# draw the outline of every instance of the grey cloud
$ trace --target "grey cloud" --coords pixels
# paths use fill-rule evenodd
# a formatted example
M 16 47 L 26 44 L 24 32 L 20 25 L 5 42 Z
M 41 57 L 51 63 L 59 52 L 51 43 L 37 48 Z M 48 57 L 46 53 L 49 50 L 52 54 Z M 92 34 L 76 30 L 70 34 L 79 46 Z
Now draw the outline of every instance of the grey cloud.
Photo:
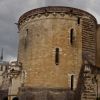
M 47 6 L 68 6 L 78 8 L 80 8 L 84 10 L 91 11 L 91 13 L 98 16 L 98 20 L 100 23 L 99 15 L 100 17 L 100 10 L 99 12 L 100 6 L 99 8 L 100 1 L 98 0 L 0 0 L 0 51 L 3 47 L 4 49 L 5 60 L 6 58 L 8 61 L 9 56 L 10 57 L 14 58 L 17 57 L 18 40 L 17 26 L 13 23 L 17 22 L 19 17 L 24 13 L 29 10 L 40 7 Z
M 100 22 L 100 17 L 99 19 L 100 13 L 100 9 L 99 11 L 100 7 L 100 0 L 46 0 L 46 5 L 49 6 L 56 6 L 54 5 L 59 6 L 66 6 L 78 8 L 83 10 L 90 11 L 90 13 L 92 13 L 95 17 L 95 14 L 98 19 L 98 22 Z
M 57 5 L 55 6 L 68 6 L 72 7 L 85 8 L 87 6 L 87 2 L 89 1 L 85 0 L 46 0 L 46 5 L 51 6 L 52 5 L 53 6 Z
M 0 51 L 3 47 L 4 49 L 5 60 L 8 60 L 8 57 L 12 57 L 13 58 L 17 57 L 18 40 L 17 26 L 13 23 L 16 23 L 17 22 L 19 17 L 25 12 L 31 9 L 39 7 L 40 4 L 41 6 L 45 5 L 44 2 L 39 2 L 39 0 L 38 1 L 36 0 L 0 0 Z

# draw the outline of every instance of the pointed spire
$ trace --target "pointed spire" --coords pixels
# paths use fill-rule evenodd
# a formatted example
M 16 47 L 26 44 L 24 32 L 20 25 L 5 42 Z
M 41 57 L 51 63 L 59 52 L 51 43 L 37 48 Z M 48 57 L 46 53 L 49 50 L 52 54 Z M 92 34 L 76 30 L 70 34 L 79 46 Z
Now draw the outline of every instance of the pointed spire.
M 2 47 L 1 54 L 0 60 L 2 61 L 3 59 L 3 49 Z

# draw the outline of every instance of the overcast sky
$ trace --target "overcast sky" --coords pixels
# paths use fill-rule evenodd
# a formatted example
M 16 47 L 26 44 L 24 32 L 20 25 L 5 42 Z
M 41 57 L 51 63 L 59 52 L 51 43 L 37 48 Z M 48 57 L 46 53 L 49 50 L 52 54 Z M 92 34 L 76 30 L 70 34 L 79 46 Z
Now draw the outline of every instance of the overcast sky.
M 4 49 L 4 60 L 12 60 L 17 58 L 18 39 L 18 35 L 17 31 L 18 33 L 17 27 L 14 23 L 18 22 L 19 17 L 24 13 L 29 10 L 40 7 L 49 6 L 66 6 L 78 8 L 85 10 L 91 13 L 97 18 L 99 24 L 100 22 L 100 0 L 0 0 L 0 52 L 3 47 Z

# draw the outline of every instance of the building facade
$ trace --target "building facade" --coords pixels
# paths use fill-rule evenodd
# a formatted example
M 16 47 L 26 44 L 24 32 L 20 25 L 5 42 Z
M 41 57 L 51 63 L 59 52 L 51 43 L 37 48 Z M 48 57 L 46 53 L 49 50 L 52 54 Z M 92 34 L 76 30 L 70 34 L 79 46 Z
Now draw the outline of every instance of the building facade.
M 97 28 L 97 60 L 96 65 L 100 67 L 100 44 L 99 46 L 100 40 L 100 25 L 98 23 Z
M 4 80 L 6 80 L 6 84 L 7 82 L 6 78 L 4 74 L 8 69 L 9 65 L 9 62 L 4 61 L 0 60 L 0 100 L 2 100 L 6 97 L 8 96 L 8 87 L 4 86 Z M 9 84 L 7 84 L 7 85 L 8 85 Z
M 7 100 L 8 97 L 8 100 L 14 100 L 14 98 L 18 96 L 19 86 L 20 88 L 23 82 L 22 79 L 23 81 L 22 76 L 23 76 L 22 73 L 22 65 L 19 63 L 18 63 L 15 61 L 12 62 L 0 61 L 0 100 Z
M 100 100 L 100 78 L 99 80 L 100 74 L 100 44 L 99 46 L 100 38 L 100 25 L 98 25 L 96 18 L 88 12 L 76 8 L 66 7 L 51 6 L 49 7 L 45 7 L 32 10 L 27 12 L 21 16 L 18 23 L 19 35 L 18 59 L 18 61 L 8 62 L 0 61 L 0 100 L 14 100 L 69 100 Z M 3 53 L 0 58 L 3 58 Z
M 97 53 L 96 55 L 97 49 L 97 43 L 96 39 L 97 35 L 97 27 L 98 25 L 96 20 L 94 16 L 82 10 L 68 7 L 43 7 L 45 8 L 40 8 L 32 10 L 28 12 L 27 12 L 21 16 L 18 23 L 19 33 L 19 42 L 18 57 L 18 61 L 22 63 L 24 72 L 25 72 L 24 87 L 20 88 L 20 92 L 19 92 L 21 100 L 28 98 L 32 100 L 76 100 L 74 99 L 79 100 L 80 99 L 85 100 L 91 98 L 94 100 L 96 99 L 96 90 L 95 92 L 96 84 L 96 80 L 94 85 L 92 81 L 92 80 L 96 79 L 97 73 L 96 75 L 97 70 L 96 69 L 98 68 L 99 71 L 99 66 L 97 67 L 96 66 L 99 59 L 97 61 Z M 87 84 L 86 80 L 88 80 L 87 76 L 91 82 Z M 85 95 L 85 90 L 90 92 L 86 94 Z M 93 89 L 88 87 L 93 87 L 91 86 L 95 87 Z M 82 89 L 85 87 L 87 89 Z M 98 70 L 98 74 L 99 76 L 99 72 Z M 88 95 L 93 95 L 91 96 Z M 76 97 L 81 97 L 79 98 Z

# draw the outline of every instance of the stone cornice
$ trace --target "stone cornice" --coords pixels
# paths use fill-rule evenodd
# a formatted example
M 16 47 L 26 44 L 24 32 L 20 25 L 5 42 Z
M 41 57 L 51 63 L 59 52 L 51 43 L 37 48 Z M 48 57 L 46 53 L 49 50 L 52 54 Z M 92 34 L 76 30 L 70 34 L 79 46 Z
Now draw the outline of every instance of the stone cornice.
M 43 15 L 41 14 L 46 14 L 44 15 L 51 13 L 62 13 L 75 15 L 80 17 L 83 16 L 87 16 L 94 20 L 97 25 L 97 21 L 95 17 L 89 13 L 85 11 L 78 9 L 69 7 L 57 6 L 50 6 L 48 7 L 44 7 L 31 10 L 25 13 L 19 18 L 18 25 L 19 25 L 26 20 L 28 19 L 26 18 L 29 18 L 33 16 L 36 16 L 40 14 Z

